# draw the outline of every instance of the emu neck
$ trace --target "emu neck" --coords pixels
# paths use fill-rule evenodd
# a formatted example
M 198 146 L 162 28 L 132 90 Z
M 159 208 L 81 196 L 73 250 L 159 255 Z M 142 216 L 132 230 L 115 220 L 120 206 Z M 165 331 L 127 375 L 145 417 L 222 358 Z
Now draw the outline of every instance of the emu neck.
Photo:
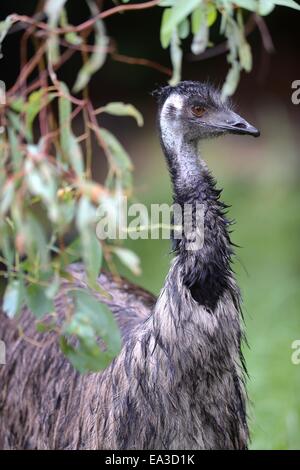
M 211 311 L 215 310 L 226 290 L 230 289 L 232 277 L 231 266 L 231 257 L 233 253 L 227 228 L 229 223 L 224 214 L 226 205 L 219 201 L 221 191 L 216 189 L 214 180 L 205 164 L 199 157 L 196 143 L 187 140 L 180 133 L 173 129 L 172 133 L 162 129 L 161 135 L 162 145 L 170 171 L 174 193 L 174 201 L 182 207 L 186 204 L 192 204 L 194 214 L 197 202 L 203 205 L 203 217 L 200 225 L 196 217 L 193 221 L 193 230 L 203 231 L 203 243 L 195 250 L 189 250 L 190 241 L 184 233 L 181 239 L 173 240 L 173 247 L 177 255 L 177 268 L 180 272 L 182 285 L 188 288 L 193 299 L 203 306 Z
M 161 135 L 161 139 L 162 147 L 164 151 L 169 169 L 173 186 L 174 196 L 174 202 L 187 202 L 193 199 L 195 188 L 199 187 L 203 178 L 204 164 L 200 159 L 198 154 L 197 143 L 194 141 L 190 141 L 174 129 L 171 135 L 168 131 L 162 130 Z

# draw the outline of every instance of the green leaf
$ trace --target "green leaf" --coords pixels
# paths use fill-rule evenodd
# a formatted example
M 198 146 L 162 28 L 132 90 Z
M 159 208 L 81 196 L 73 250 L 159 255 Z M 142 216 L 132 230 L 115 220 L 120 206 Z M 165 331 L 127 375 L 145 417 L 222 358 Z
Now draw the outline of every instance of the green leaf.
M 27 141 L 31 141 L 32 136 L 30 134 L 28 131 L 26 125 L 24 129 L 24 127 L 23 123 L 22 123 L 19 115 L 14 112 L 10 111 L 8 111 L 7 115 L 8 113 L 9 120 L 13 128 L 16 132 L 22 136 L 26 136 L 25 137 Z
M 140 260 L 136 253 L 126 248 L 120 247 L 112 247 L 112 250 L 115 255 L 119 258 L 121 262 L 137 276 L 141 274 L 141 271 Z
M 45 290 L 45 294 L 48 299 L 53 299 L 58 292 L 60 287 L 60 277 L 58 273 L 56 272 L 53 277 L 53 278 L 50 283 L 46 288 Z
M 82 196 L 79 201 L 77 210 L 76 223 L 79 232 L 81 232 L 95 223 L 96 219 L 96 210 L 92 203 L 90 201 L 86 196 Z
M 98 372 L 106 368 L 111 362 L 112 358 L 100 350 L 99 346 L 94 339 L 79 339 L 77 347 L 74 347 L 68 342 L 66 337 L 62 336 L 60 338 L 60 346 L 63 353 L 67 357 L 74 368 L 78 370 L 81 374 L 89 372 Z M 85 331 L 87 337 L 88 332 L 92 336 L 92 329 L 87 327 L 84 329 L 78 323 L 76 330 L 83 333 Z
M 77 261 L 80 259 L 81 248 L 81 244 L 80 239 L 78 236 L 76 239 L 72 241 L 64 251 L 63 259 L 64 260 L 64 265 L 68 265 Z
M 171 31 L 165 26 L 169 21 L 170 16 L 172 11 L 171 8 L 166 8 L 163 12 L 162 17 L 160 31 L 160 41 L 163 48 L 165 49 L 169 46 L 171 39 L 172 35 L 172 31 Z
M 199 31 L 200 27 L 202 21 L 204 16 L 203 7 L 198 7 L 192 12 L 191 19 L 192 29 L 192 33 L 195 34 Z
M 83 177 L 84 168 L 83 157 L 80 145 L 77 141 L 72 131 L 71 124 L 71 117 L 72 107 L 71 102 L 69 96 L 69 91 L 65 83 L 61 82 L 60 85 L 63 95 L 59 99 L 59 111 L 60 133 L 62 151 L 64 160 L 68 161 L 79 177 Z
M 68 154 L 71 165 L 75 171 L 77 175 L 77 176 L 81 177 L 83 175 L 84 169 L 83 156 L 82 152 L 81 147 L 76 138 L 72 132 L 70 132 L 69 139 L 69 149 Z
M 216 5 L 210 4 L 207 5 L 206 10 L 206 18 L 207 26 L 210 27 L 213 25 L 217 18 L 217 10 L 215 6 Z
M 65 83 L 60 82 L 60 86 L 62 94 L 59 98 L 59 103 L 58 101 L 59 109 L 60 135 L 61 139 L 61 144 L 63 153 L 69 154 L 68 149 L 69 141 L 71 130 L 71 115 L 72 107 L 69 95 L 69 90 Z
M 196 55 L 200 54 L 205 51 L 206 48 L 208 43 L 208 36 L 209 32 L 207 24 L 204 22 L 202 22 L 196 34 L 194 34 L 193 40 L 191 45 L 191 49 L 192 53 Z
M 12 245 L 12 231 L 10 226 L 6 223 L 2 224 L 1 223 L 0 238 L 0 244 L 2 252 L 3 255 L 6 263 L 9 269 L 12 269 L 13 264 L 14 260 L 14 249 Z
M 19 112 L 23 111 L 25 104 L 24 98 L 21 96 L 20 96 L 16 98 L 10 103 L 10 107 L 13 111 L 17 112 Z
M 163 7 L 170 7 L 174 6 L 174 4 L 179 0 L 161 0 L 158 5 L 158 6 Z
M 97 278 L 98 278 L 102 263 L 102 247 L 100 242 L 96 236 L 96 230 L 94 226 L 96 219 L 96 210 L 86 196 L 82 196 L 79 202 L 77 212 L 76 223 L 80 236 L 80 250 L 84 263 L 89 286 L 98 289 Z
M 137 122 L 138 126 L 143 126 L 143 117 L 141 113 L 132 105 L 130 104 L 126 104 L 122 102 L 112 102 L 105 105 L 102 109 L 102 111 L 112 115 L 121 116 L 131 116 L 135 118 Z
M 34 92 L 30 95 L 27 103 L 25 104 L 24 109 L 25 114 L 27 131 L 30 136 L 32 141 L 32 127 L 34 120 L 39 113 L 43 107 L 47 106 L 54 98 L 56 96 L 55 93 L 47 93 L 45 89 L 41 89 Z
M 224 84 L 222 88 L 222 97 L 223 99 L 228 96 L 231 96 L 235 91 L 237 87 L 239 81 L 240 75 L 240 65 L 236 60 L 232 65 L 228 73 Z
M 269 14 L 275 7 L 275 2 L 272 0 L 258 0 L 258 6 L 256 6 L 257 13 L 260 15 L 264 16 Z
M 22 306 L 24 298 L 24 287 L 22 281 L 18 279 L 10 281 L 5 291 L 3 299 L 3 310 L 9 318 L 13 318 L 14 316 L 18 314 Z
M 56 328 L 56 324 L 54 323 L 47 324 L 42 322 L 38 322 L 37 324 L 36 322 L 36 330 L 41 333 L 46 333 L 52 331 Z
M 254 12 L 257 11 L 258 6 L 258 2 L 259 4 L 260 0 L 235 0 L 234 3 L 236 5 L 240 7 Z
M 111 195 L 103 195 L 100 203 L 97 209 L 97 218 L 96 233 L 99 240 L 112 239 L 122 238 L 122 228 L 126 228 L 126 223 L 124 219 L 124 195 L 122 191 L 118 189 Z
M 24 228 L 24 232 L 26 239 L 26 247 L 27 253 L 29 257 L 29 261 L 36 263 L 38 261 L 39 265 L 39 269 L 44 271 L 48 268 L 49 260 L 49 250 L 47 244 L 47 240 L 44 228 L 35 216 L 31 213 L 29 213 L 26 219 Z
M 162 47 L 166 48 L 170 42 L 172 35 L 177 28 L 180 23 L 191 14 L 193 10 L 199 6 L 199 0 L 184 0 L 186 1 L 179 0 L 173 6 L 168 13 L 165 13 L 166 9 L 163 14 L 161 26 L 161 39 Z
M 63 351 L 75 368 L 81 372 L 94 371 L 98 371 L 108 366 L 111 361 L 119 352 L 121 348 L 121 339 L 119 330 L 116 322 L 109 308 L 89 293 L 83 290 L 79 289 L 70 292 L 75 305 L 75 309 L 74 314 L 70 322 L 64 325 L 64 333 L 65 337 L 61 337 L 60 343 Z M 66 338 L 73 335 L 79 339 L 79 344 L 75 347 L 69 344 Z M 100 347 L 98 343 L 98 338 L 105 342 L 106 348 Z
M 93 288 L 98 288 L 97 279 L 99 275 L 102 263 L 102 248 L 100 243 L 92 229 L 87 228 L 81 232 L 81 237 L 82 255 L 83 259 L 88 280 L 89 286 Z
M 65 37 L 66 41 L 73 45 L 78 45 L 82 44 L 83 40 L 82 39 L 79 35 L 72 31 L 67 33 L 66 33 Z
M 83 40 L 81 36 L 79 35 L 74 31 L 71 31 L 66 33 L 64 37 L 65 37 L 66 41 L 73 45 L 77 45 L 82 44 Z M 63 8 L 60 13 L 60 23 L 61 27 L 65 28 L 70 26 L 68 19 L 66 8 Z
M 57 183 L 56 176 L 50 163 L 45 159 L 39 164 L 35 165 L 31 159 L 27 159 L 25 163 L 25 181 L 27 182 L 28 188 L 32 194 L 40 197 L 46 206 L 50 218 L 53 222 L 57 222 L 59 219 L 59 209 L 57 203 Z M 29 153 L 40 153 L 39 147 L 34 146 L 28 146 Z
M 190 24 L 187 18 L 185 18 L 178 26 L 178 32 L 179 38 L 183 40 L 187 38 L 190 32 Z
M 108 307 L 93 296 L 84 290 L 79 289 L 71 292 L 71 294 L 75 302 L 75 312 L 84 315 L 92 326 L 95 332 L 106 344 L 108 353 L 112 356 L 114 356 L 119 353 L 121 346 L 121 339 L 119 330 L 115 319 L 112 313 Z
M 49 313 L 54 312 L 55 308 L 52 300 L 48 298 L 45 292 L 45 288 L 37 284 L 30 284 L 26 289 L 26 294 L 27 304 L 29 308 L 35 316 L 39 318 Z
M 52 24 L 57 24 L 59 17 L 64 6 L 67 0 L 47 0 L 46 5 L 45 3 L 44 10 L 45 12 L 49 18 Z
M 0 194 L 1 198 L 0 199 L 0 212 L 2 216 L 7 213 L 10 209 L 14 197 L 15 191 L 15 185 L 14 180 L 10 179 L 12 180 L 7 181 L 3 190 Z
M 2 51 L 2 43 L 6 36 L 8 31 L 13 23 L 12 16 L 10 15 L 8 16 L 7 16 L 5 20 L 0 22 L 0 60 L 3 56 Z
M 275 0 L 274 3 L 279 6 L 285 6 L 296 10 L 300 10 L 300 5 L 298 3 L 293 0 Z
M 106 32 L 104 22 L 99 18 L 95 24 L 95 44 L 96 50 L 92 52 L 88 60 L 84 64 L 80 70 L 74 85 L 73 90 L 76 93 L 82 90 L 89 83 L 91 76 L 101 68 L 105 62 L 107 54 L 107 49 L 109 42 Z M 97 8 L 95 4 L 89 0 L 87 2 L 94 17 L 99 13 Z
M 12 162 L 13 166 L 13 167 L 16 172 L 19 171 L 23 160 L 23 153 L 21 149 L 20 148 L 20 143 L 15 130 L 12 126 L 8 126 L 8 136 L 11 149 Z
M 49 19 L 49 25 L 53 30 L 57 26 L 60 15 L 67 0 L 47 0 L 47 1 L 44 7 L 44 10 L 47 15 Z M 52 33 L 48 38 L 47 43 L 48 59 L 51 64 L 56 64 L 59 59 L 59 42 L 57 34 Z
M 104 142 L 106 146 L 112 160 L 112 164 L 114 168 L 122 182 L 125 187 L 131 187 L 131 178 L 132 164 L 130 158 L 128 154 L 124 148 L 116 138 L 113 134 L 111 134 L 108 130 L 103 128 L 99 128 L 98 131 L 101 138 Z
M 173 74 L 170 80 L 169 79 L 169 84 L 172 86 L 176 85 L 181 79 L 182 56 L 182 52 L 180 40 L 176 31 L 175 30 L 172 36 L 170 47 L 170 53 L 173 70 Z
M 239 52 L 239 56 L 241 67 L 248 72 L 250 72 L 252 68 L 252 55 L 250 45 L 245 41 L 240 45 Z
M 288 7 L 296 10 L 300 10 L 300 5 L 296 2 L 293 0 L 258 0 L 258 6 L 252 11 L 257 11 L 258 14 L 264 16 L 269 14 L 274 9 L 276 5 Z M 239 2 L 243 0 L 238 0 L 238 2 Z

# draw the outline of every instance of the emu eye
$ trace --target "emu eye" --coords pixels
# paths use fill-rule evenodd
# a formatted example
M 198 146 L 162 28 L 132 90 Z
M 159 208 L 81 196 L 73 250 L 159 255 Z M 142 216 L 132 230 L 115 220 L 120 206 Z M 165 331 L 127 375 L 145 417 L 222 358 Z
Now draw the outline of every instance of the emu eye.
M 191 110 L 194 115 L 194 116 L 198 117 L 202 117 L 206 110 L 206 109 L 201 106 L 192 106 Z

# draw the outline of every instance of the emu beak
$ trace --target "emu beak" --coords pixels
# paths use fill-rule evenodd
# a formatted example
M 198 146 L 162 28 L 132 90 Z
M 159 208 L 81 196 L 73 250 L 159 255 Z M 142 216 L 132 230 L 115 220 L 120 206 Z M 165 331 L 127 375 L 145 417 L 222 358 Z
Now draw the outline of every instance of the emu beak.
M 244 119 L 240 116 L 232 111 L 225 111 L 218 114 L 217 122 L 214 123 L 216 127 L 217 127 L 230 133 L 239 134 L 246 134 L 251 135 L 255 137 L 260 137 L 260 131 L 250 124 Z

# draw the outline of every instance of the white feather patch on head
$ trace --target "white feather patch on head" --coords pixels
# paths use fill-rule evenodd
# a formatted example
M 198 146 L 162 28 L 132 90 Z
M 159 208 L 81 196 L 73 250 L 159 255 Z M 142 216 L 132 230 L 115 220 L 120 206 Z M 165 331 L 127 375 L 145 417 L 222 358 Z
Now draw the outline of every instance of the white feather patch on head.
M 160 124 L 162 136 L 165 146 L 169 147 L 172 144 L 174 144 L 174 139 L 176 139 L 176 136 L 170 127 L 170 120 L 167 115 L 169 107 L 174 107 L 179 113 L 183 107 L 183 97 L 176 93 L 172 93 L 166 100 L 162 108 L 160 118 Z

